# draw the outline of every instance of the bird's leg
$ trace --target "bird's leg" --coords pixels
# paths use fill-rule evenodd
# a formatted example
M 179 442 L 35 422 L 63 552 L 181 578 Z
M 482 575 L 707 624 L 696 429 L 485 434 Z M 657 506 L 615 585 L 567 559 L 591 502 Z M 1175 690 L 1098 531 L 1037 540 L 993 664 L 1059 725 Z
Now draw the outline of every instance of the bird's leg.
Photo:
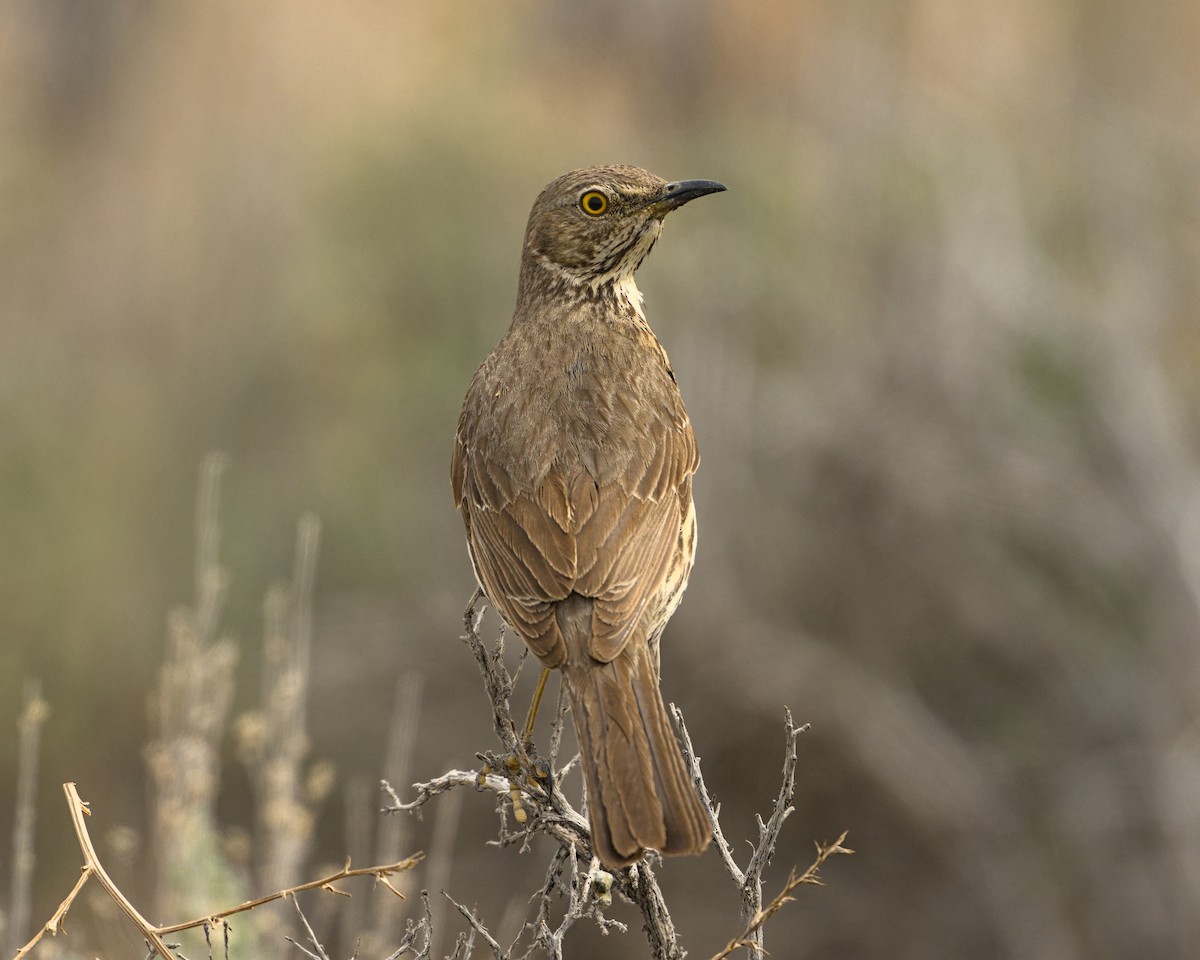
M 520 744 L 520 749 L 524 755 L 523 759 L 527 762 L 527 768 L 535 783 L 549 790 L 550 786 L 551 772 L 548 762 L 539 757 L 533 744 L 533 733 L 537 716 L 550 672 L 549 668 L 543 667 L 531 702 Z M 511 762 L 515 764 L 516 758 L 511 758 Z
M 522 738 L 522 744 L 527 746 L 531 744 L 536 719 L 540 704 L 550 672 L 549 668 L 543 667 L 541 671 L 535 692 L 529 710 Z
M 551 786 L 551 772 L 548 762 L 539 757 L 533 744 L 533 733 L 538 712 L 550 672 L 549 668 L 543 667 L 540 674 L 530 706 L 523 732 L 517 746 L 517 752 L 504 758 L 511 786 L 510 792 L 517 821 L 524 824 L 526 817 L 525 811 L 521 808 L 519 782 L 524 766 L 527 781 L 550 792 Z
M 548 668 L 542 668 L 522 733 L 515 745 L 515 749 L 502 758 L 489 754 L 479 754 L 483 764 L 477 779 L 477 787 L 481 789 L 488 774 L 501 769 L 509 781 L 510 787 L 509 791 L 515 818 L 520 825 L 527 821 L 527 815 L 521 801 L 521 782 L 540 788 L 548 795 L 552 792 L 552 773 L 549 763 L 538 755 L 533 743 L 533 730 L 550 671 Z

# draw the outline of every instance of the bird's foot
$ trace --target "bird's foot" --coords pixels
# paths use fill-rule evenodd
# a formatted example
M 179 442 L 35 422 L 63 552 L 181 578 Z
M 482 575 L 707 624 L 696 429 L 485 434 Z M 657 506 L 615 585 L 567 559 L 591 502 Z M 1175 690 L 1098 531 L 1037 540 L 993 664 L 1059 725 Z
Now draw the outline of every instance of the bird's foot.
M 504 776 L 509 782 L 509 792 L 515 818 L 519 824 L 527 823 L 528 815 L 522 799 L 538 801 L 549 797 L 553 789 L 553 773 L 549 762 L 538 756 L 533 743 L 527 740 L 517 751 L 499 755 L 490 752 L 477 754 L 483 765 L 477 779 L 477 787 L 481 790 L 488 775 L 494 773 Z

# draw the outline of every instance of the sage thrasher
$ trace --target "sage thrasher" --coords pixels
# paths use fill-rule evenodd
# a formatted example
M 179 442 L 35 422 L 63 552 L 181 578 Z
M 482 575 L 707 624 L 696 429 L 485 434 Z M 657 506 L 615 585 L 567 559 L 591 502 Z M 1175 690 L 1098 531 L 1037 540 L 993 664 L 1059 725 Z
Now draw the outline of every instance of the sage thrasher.
M 710 840 L 711 827 L 678 747 L 659 689 L 659 640 L 683 593 L 695 556 L 696 525 L 691 486 L 699 460 L 695 437 L 667 355 L 646 321 L 634 275 L 660 236 L 665 215 L 695 198 L 727 189 L 713 180 L 668 182 L 636 167 L 612 164 L 573 171 L 548 184 L 534 203 L 524 238 L 516 310 L 509 330 L 475 373 L 463 405 L 452 460 L 453 495 L 466 527 L 468 546 L 477 579 L 490 601 L 546 668 L 563 669 L 581 753 L 594 851 L 610 869 L 629 865 L 648 847 L 670 854 L 699 853 Z

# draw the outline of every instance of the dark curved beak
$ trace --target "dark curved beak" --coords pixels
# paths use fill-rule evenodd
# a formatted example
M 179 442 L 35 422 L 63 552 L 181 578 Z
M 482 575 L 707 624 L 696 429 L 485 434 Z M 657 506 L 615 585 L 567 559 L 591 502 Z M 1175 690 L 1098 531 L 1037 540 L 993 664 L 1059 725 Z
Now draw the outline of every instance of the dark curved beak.
M 714 180 L 695 179 L 672 182 L 667 184 L 660 195 L 654 202 L 665 213 L 675 209 L 699 197 L 710 194 L 724 191 L 728 188 L 723 184 Z

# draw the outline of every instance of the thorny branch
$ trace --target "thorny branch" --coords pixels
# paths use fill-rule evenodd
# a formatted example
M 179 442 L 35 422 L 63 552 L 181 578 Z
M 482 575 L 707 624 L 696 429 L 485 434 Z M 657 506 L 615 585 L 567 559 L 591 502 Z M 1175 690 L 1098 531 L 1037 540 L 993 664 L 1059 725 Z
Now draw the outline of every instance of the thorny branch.
M 839 838 L 831 844 L 825 845 L 817 844 L 817 855 L 814 861 L 803 874 L 797 875 L 793 869 L 785 885 L 765 908 L 756 910 L 746 929 L 739 937 L 732 940 L 710 960 L 723 960 L 738 948 L 746 948 L 753 954 L 756 950 L 762 954 L 761 938 L 754 939 L 756 934 L 760 934 L 764 923 L 785 904 L 796 899 L 790 894 L 803 884 L 823 885 L 819 872 L 820 868 L 829 857 L 839 854 L 853 854 L 853 850 L 842 846 L 847 835 L 844 831 Z
M 495 960 L 507 960 L 509 953 L 504 950 L 471 909 L 455 900 L 443 890 L 443 895 L 463 916 L 468 922 L 473 931 L 483 938 L 492 950 Z
M 679 710 L 672 703 L 669 709 L 680 731 L 685 759 L 704 804 L 710 813 L 714 829 L 714 842 L 728 873 L 739 889 L 746 929 L 712 960 L 719 960 L 738 948 L 745 948 L 752 960 L 762 960 L 766 952 L 763 943 L 763 924 L 782 906 L 793 899 L 789 894 L 801 884 L 820 884 L 818 869 L 830 855 L 854 852 L 842 846 L 846 836 L 845 831 L 834 843 L 827 846 L 817 845 L 818 857 L 805 873 L 797 877 L 794 869 L 781 893 L 764 910 L 763 903 L 763 874 L 775 850 L 785 821 L 795 811 L 792 802 L 798 753 L 797 744 L 800 735 L 809 729 L 807 723 L 796 727 L 789 709 L 784 709 L 786 741 L 781 787 L 767 822 L 756 814 L 759 839 L 744 871 L 737 863 L 731 847 L 720 827 L 719 818 L 720 806 L 713 803 L 701 775 L 699 763 Z
M 389 879 L 394 874 L 409 870 L 423 859 L 423 853 L 418 853 L 406 859 L 389 865 L 360 868 L 351 868 L 349 858 L 341 870 L 322 878 L 290 887 L 204 917 L 182 923 L 157 928 L 160 933 L 173 933 L 221 920 L 232 915 L 254 909 L 275 900 L 290 897 L 294 898 L 295 894 L 316 888 L 341 896 L 350 896 L 333 885 L 336 881 L 361 876 L 373 876 L 377 883 L 381 883 L 403 900 L 404 895 L 393 886 Z
M 431 780 L 414 784 L 415 798 L 405 803 L 387 781 L 381 783 L 391 802 L 384 812 L 408 811 L 418 814 L 434 797 L 468 784 L 495 796 L 501 821 L 499 844 L 527 847 L 533 835 L 545 832 L 560 843 L 548 869 L 543 887 L 532 897 L 539 903 L 534 921 L 527 922 L 514 943 L 505 950 L 474 912 L 446 895 L 469 923 L 469 931 L 459 937 L 457 956 L 479 935 L 488 943 L 495 960 L 524 960 L 540 949 L 554 960 L 562 960 L 564 935 L 579 919 L 590 918 L 606 932 L 615 928 L 625 933 L 626 926 L 605 916 L 614 890 L 639 909 L 652 955 L 659 960 L 679 960 L 684 954 L 653 870 L 656 854 L 614 874 L 605 870 L 593 854 L 586 818 L 567 801 L 559 786 L 575 759 L 554 770 L 567 709 L 561 694 L 550 738 L 549 761 L 540 759 L 520 734 L 509 705 L 516 679 L 505 666 L 503 635 L 490 647 L 481 639 L 482 593 L 476 590 L 464 612 L 465 641 L 479 665 L 502 752 L 478 754 L 484 765 L 482 772 L 452 770 Z M 830 855 L 851 852 L 841 845 L 846 835 L 827 847 L 818 846 L 818 859 L 804 874 L 791 876 L 781 892 L 764 909 L 761 879 L 792 808 L 798 737 L 808 726 L 795 726 L 785 711 L 786 749 L 781 787 L 768 820 L 758 817 L 759 840 L 745 869 L 739 867 L 719 825 L 718 812 L 701 777 L 700 764 L 677 707 L 670 710 L 681 736 L 685 760 L 713 824 L 717 849 L 742 897 L 745 928 L 717 958 L 746 947 L 754 960 L 763 958 L 763 924 L 792 897 L 790 893 L 803 883 L 819 883 L 818 869 Z M 514 953 L 526 932 L 533 937 L 524 953 Z M 552 919 L 562 899 L 567 905 L 557 925 Z
M 493 725 L 504 751 L 499 755 L 483 752 L 484 772 L 477 774 L 454 770 L 434 780 L 416 784 L 417 798 L 404 804 L 389 783 L 382 784 L 393 802 L 386 812 L 417 811 L 430 799 L 455 787 L 470 784 L 497 795 L 501 817 L 500 844 L 526 847 L 536 833 L 546 833 L 560 842 L 562 860 L 556 856 L 540 894 L 539 916 L 544 922 L 533 925 L 533 946 L 544 950 L 553 958 L 562 957 L 562 936 L 576 920 L 589 915 L 606 930 L 615 925 L 602 914 L 605 906 L 594 892 L 615 889 L 643 912 L 644 928 L 654 956 L 670 960 L 684 956 L 649 859 L 611 875 L 593 855 L 586 818 L 569 802 L 558 786 L 570 763 L 552 774 L 550 764 L 532 754 L 530 744 L 523 743 L 508 703 L 516 682 L 504 663 L 503 637 L 489 649 L 478 633 L 484 609 L 476 607 L 482 595 L 476 590 L 464 613 L 465 640 L 479 665 L 493 713 Z M 568 893 L 567 915 L 557 929 L 552 930 L 548 920 L 552 904 L 566 888 L 560 877 L 568 860 L 572 864 L 573 889 L 579 889 L 578 878 L 582 876 L 590 901 Z M 551 740 L 556 752 L 565 716 L 565 705 L 560 701 Z M 508 812 L 511 807 L 517 827 L 510 829 Z
M 406 953 L 411 953 L 413 960 L 430 960 L 432 949 L 432 938 L 433 924 L 428 891 L 422 890 L 420 895 L 422 904 L 422 918 L 416 921 L 410 918 L 406 922 L 406 931 L 397 950 L 388 956 L 385 960 L 399 960 Z M 422 942 L 418 948 L 417 944 L 418 937 Z
M 394 864 L 352 869 L 348 859 L 342 870 L 323 878 L 294 886 L 187 922 L 161 926 L 154 925 L 143 916 L 109 876 L 99 859 L 87 829 L 85 819 L 91 812 L 87 803 L 81 799 L 74 783 L 65 783 L 63 787 L 68 802 L 72 822 L 84 859 L 81 877 L 47 922 L 29 942 L 17 952 L 15 960 L 25 957 L 47 933 L 53 935 L 63 930 L 66 914 L 89 878 L 95 877 L 105 891 L 140 931 L 151 951 L 150 956 L 158 955 L 163 960 L 177 960 L 172 947 L 162 939 L 165 935 L 217 923 L 232 915 L 253 909 L 266 903 L 312 889 L 322 889 L 332 893 L 349 896 L 332 885 L 338 881 L 359 876 L 371 876 L 402 897 L 388 880 L 392 875 L 412 868 L 424 858 L 421 852 Z

